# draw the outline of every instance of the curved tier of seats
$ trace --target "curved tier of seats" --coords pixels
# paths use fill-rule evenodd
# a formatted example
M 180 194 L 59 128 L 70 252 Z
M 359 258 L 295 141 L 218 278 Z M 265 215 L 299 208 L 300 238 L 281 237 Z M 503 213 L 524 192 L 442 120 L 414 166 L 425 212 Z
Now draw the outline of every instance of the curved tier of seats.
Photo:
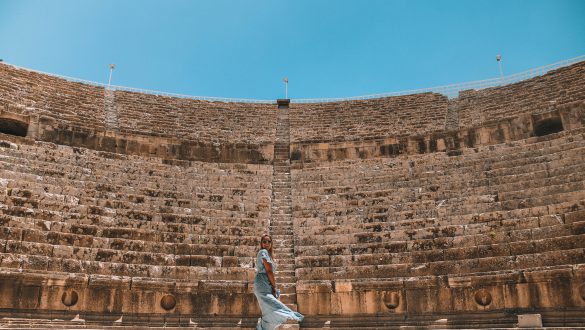
M 296 104 L 291 104 L 291 143 L 304 143 L 311 142 L 316 143 L 364 140 L 427 134 L 434 132 L 442 131 L 446 120 L 448 99 L 443 95 L 431 93 L 418 94 L 376 99 L 343 102 Z
M 198 160 L 219 162 L 264 163 L 271 159 L 272 146 L 276 133 L 276 108 L 271 104 L 213 102 L 124 91 L 116 91 L 85 84 L 72 82 L 59 78 L 0 64 L 0 111 L 4 110 L 22 116 L 30 127 L 28 136 L 38 140 L 113 152 L 189 160 Z
M 528 310 L 548 307 L 559 310 L 585 306 L 585 301 L 577 297 L 564 299 L 557 296 L 560 289 L 578 292 L 584 280 L 572 273 L 585 268 L 585 129 L 577 129 L 542 137 L 465 150 L 462 155 L 450 157 L 443 153 L 397 158 L 320 163 L 292 171 L 293 213 L 295 220 L 295 258 L 299 305 L 307 309 L 316 308 L 323 314 L 351 313 L 358 314 L 400 312 L 406 307 L 397 302 L 403 299 L 409 310 L 428 311 L 428 305 L 449 307 L 432 307 L 436 312 L 453 312 L 472 309 L 500 310 L 512 305 Z M 536 297 L 522 299 L 507 296 L 500 290 L 502 278 L 507 276 L 507 286 L 522 291 L 522 282 L 518 277 L 538 274 L 522 281 L 534 286 L 549 286 Z M 484 306 L 474 301 L 473 295 L 481 289 L 486 290 L 494 301 Z M 379 294 L 386 291 L 394 292 L 398 306 L 386 306 Z M 433 294 L 425 296 L 423 301 L 411 298 L 415 289 L 428 288 Z M 326 304 L 308 292 L 327 292 L 331 303 Z M 457 307 L 459 299 L 472 301 Z M 456 291 L 460 286 L 467 290 L 465 294 Z M 566 283 L 550 280 L 558 276 Z
M 132 289 L 127 292 L 150 302 L 147 291 L 162 285 L 179 302 L 190 297 L 176 287 L 185 287 L 195 293 L 209 293 L 209 286 L 224 290 L 225 294 L 243 294 L 239 302 L 221 309 L 225 312 L 243 309 L 255 311 L 255 306 L 242 306 L 242 299 L 252 299 L 247 284 L 253 280 L 255 259 L 260 236 L 269 224 L 272 167 L 265 165 L 227 164 L 192 162 L 166 164 L 163 159 L 107 153 L 40 142 L 28 142 L 14 138 L 0 142 L 0 267 L 4 284 L 11 285 L 9 279 L 18 279 L 35 283 L 34 277 L 42 276 L 44 281 L 55 281 L 53 291 L 66 292 L 73 288 L 81 301 L 73 309 L 98 312 L 106 308 L 115 313 L 122 311 L 111 303 L 92 306 L 91 284 L 98 280 L 105 291 L 115 290 L 117 279 L 124 279 Z M 46 309 L 59 304 L 43 294 L 35 308 Z M 67 285 L 61 278 L 71 279 L 82 276 L 84 284 Z M 3 299 L 0 308 L 15 308 L 13 299 Z M 199 306 L 199 310 L 213 313 L 214 306 Z M 10 297 L 10 288 L 3 286 L 4 297 Z M 138 288 L 144 280 L 150 284 L 142 291 Z
M 512 118 L 523 114 L 551 110 L 561 105 L 577 102 L 582 102 L 585 97 L 585 77 L 582 73 L 585 69 L 585 62 L 579 62 L 573 65 L 552 71 L 540 76 L 513 84 L 500 87 L 489 88 L 477 91 L 471 90 L 462 92 L 457 99 L 451 101 L 451 107 L 457 109 L 459 113 L 459 124 L 463 127 L 469 127 L 481 125 L 482 123 L 500 120 L 504 118 Z
M 183 140 L 206 141 L 221 143 L 245 144 L 252 145 L 273 143 L 276 132 L 276 109 L 273 105 L 267 104 L 212 102 L 161 96 L 121 91 L 115 91 L 113 103 L 117 113 L 117 119 L 120 131 L 132 134 L 139 134 L 169 136 Z M 144 108 L 149 109 L 146 114 Z

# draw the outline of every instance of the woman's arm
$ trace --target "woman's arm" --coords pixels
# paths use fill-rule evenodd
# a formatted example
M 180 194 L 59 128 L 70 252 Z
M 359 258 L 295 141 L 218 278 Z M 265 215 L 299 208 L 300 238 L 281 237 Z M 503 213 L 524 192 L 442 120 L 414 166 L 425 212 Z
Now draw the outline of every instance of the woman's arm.
M 265 259 L 262 259 L 264 267 L 265 267 L 267 276 L 271 284 L 272 288 L 272 293 L 276 298 L 276 283 L 275 278 L 272 267 L 272 264 Z

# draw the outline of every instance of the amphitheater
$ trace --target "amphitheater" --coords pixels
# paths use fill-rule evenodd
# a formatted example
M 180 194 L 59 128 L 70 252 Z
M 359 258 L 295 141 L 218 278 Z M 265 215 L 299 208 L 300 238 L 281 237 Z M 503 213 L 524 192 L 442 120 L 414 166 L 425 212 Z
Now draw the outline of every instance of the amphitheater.
M 284 293 L 281 300 L 307 317 L 301 325 L 287 324 L 283 328 L 373 329 L 559 327 L 585 327 L 585 57 L 528 78 L 485 88 L 461 90 L 454 96 L 432 91 L 352 100 L 232 102 L 155 94 L 80 82 L 0 63 L 0 328 L 108 328 L 179 327 L 203 329 L 253 329 L 260 314 L 253 292 L 254 264 L 261 233 L 268 232 L 275 238 L 275 256 L 280 266 L 277 279 Z

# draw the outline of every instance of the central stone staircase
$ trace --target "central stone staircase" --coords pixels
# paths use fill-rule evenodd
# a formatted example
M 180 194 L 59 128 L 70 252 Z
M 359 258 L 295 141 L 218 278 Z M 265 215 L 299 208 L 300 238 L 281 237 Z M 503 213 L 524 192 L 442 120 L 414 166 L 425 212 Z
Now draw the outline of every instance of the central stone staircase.
M 291 186 L 290 165 L 290 134 L 289 111 L 288 106 L 279 106 L 277 126 L 277 136 L 274 151 L 274 158 L 272 190 L 272 203 L 271 210 L 272 216 L 270 228 L 270 233 L 272 237 L 275 257 L 278 265 L 278 270 L 276 274 L 276 278 L 277 284 L 281 291 L 281 296 L 280 300 L 294 310 L 297 310 L 296 285 L 296 281 L 294 265 L 294 244 L 292 214 Z

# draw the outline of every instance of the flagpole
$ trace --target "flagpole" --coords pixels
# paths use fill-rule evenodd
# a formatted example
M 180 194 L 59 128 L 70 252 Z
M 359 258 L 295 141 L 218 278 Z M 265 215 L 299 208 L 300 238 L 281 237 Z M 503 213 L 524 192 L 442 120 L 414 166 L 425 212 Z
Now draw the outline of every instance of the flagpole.
M 284 76 L 283 81 L 285 84 L 285 99 L 288 99 L 288 77 L 285 77 Z
M 109 88 L 110 88 L 112 75 L 112 72 L 115 68 L 115 64 L 110 64 L 109 68 L 110 68 L 109 72 L 108 87 Z

